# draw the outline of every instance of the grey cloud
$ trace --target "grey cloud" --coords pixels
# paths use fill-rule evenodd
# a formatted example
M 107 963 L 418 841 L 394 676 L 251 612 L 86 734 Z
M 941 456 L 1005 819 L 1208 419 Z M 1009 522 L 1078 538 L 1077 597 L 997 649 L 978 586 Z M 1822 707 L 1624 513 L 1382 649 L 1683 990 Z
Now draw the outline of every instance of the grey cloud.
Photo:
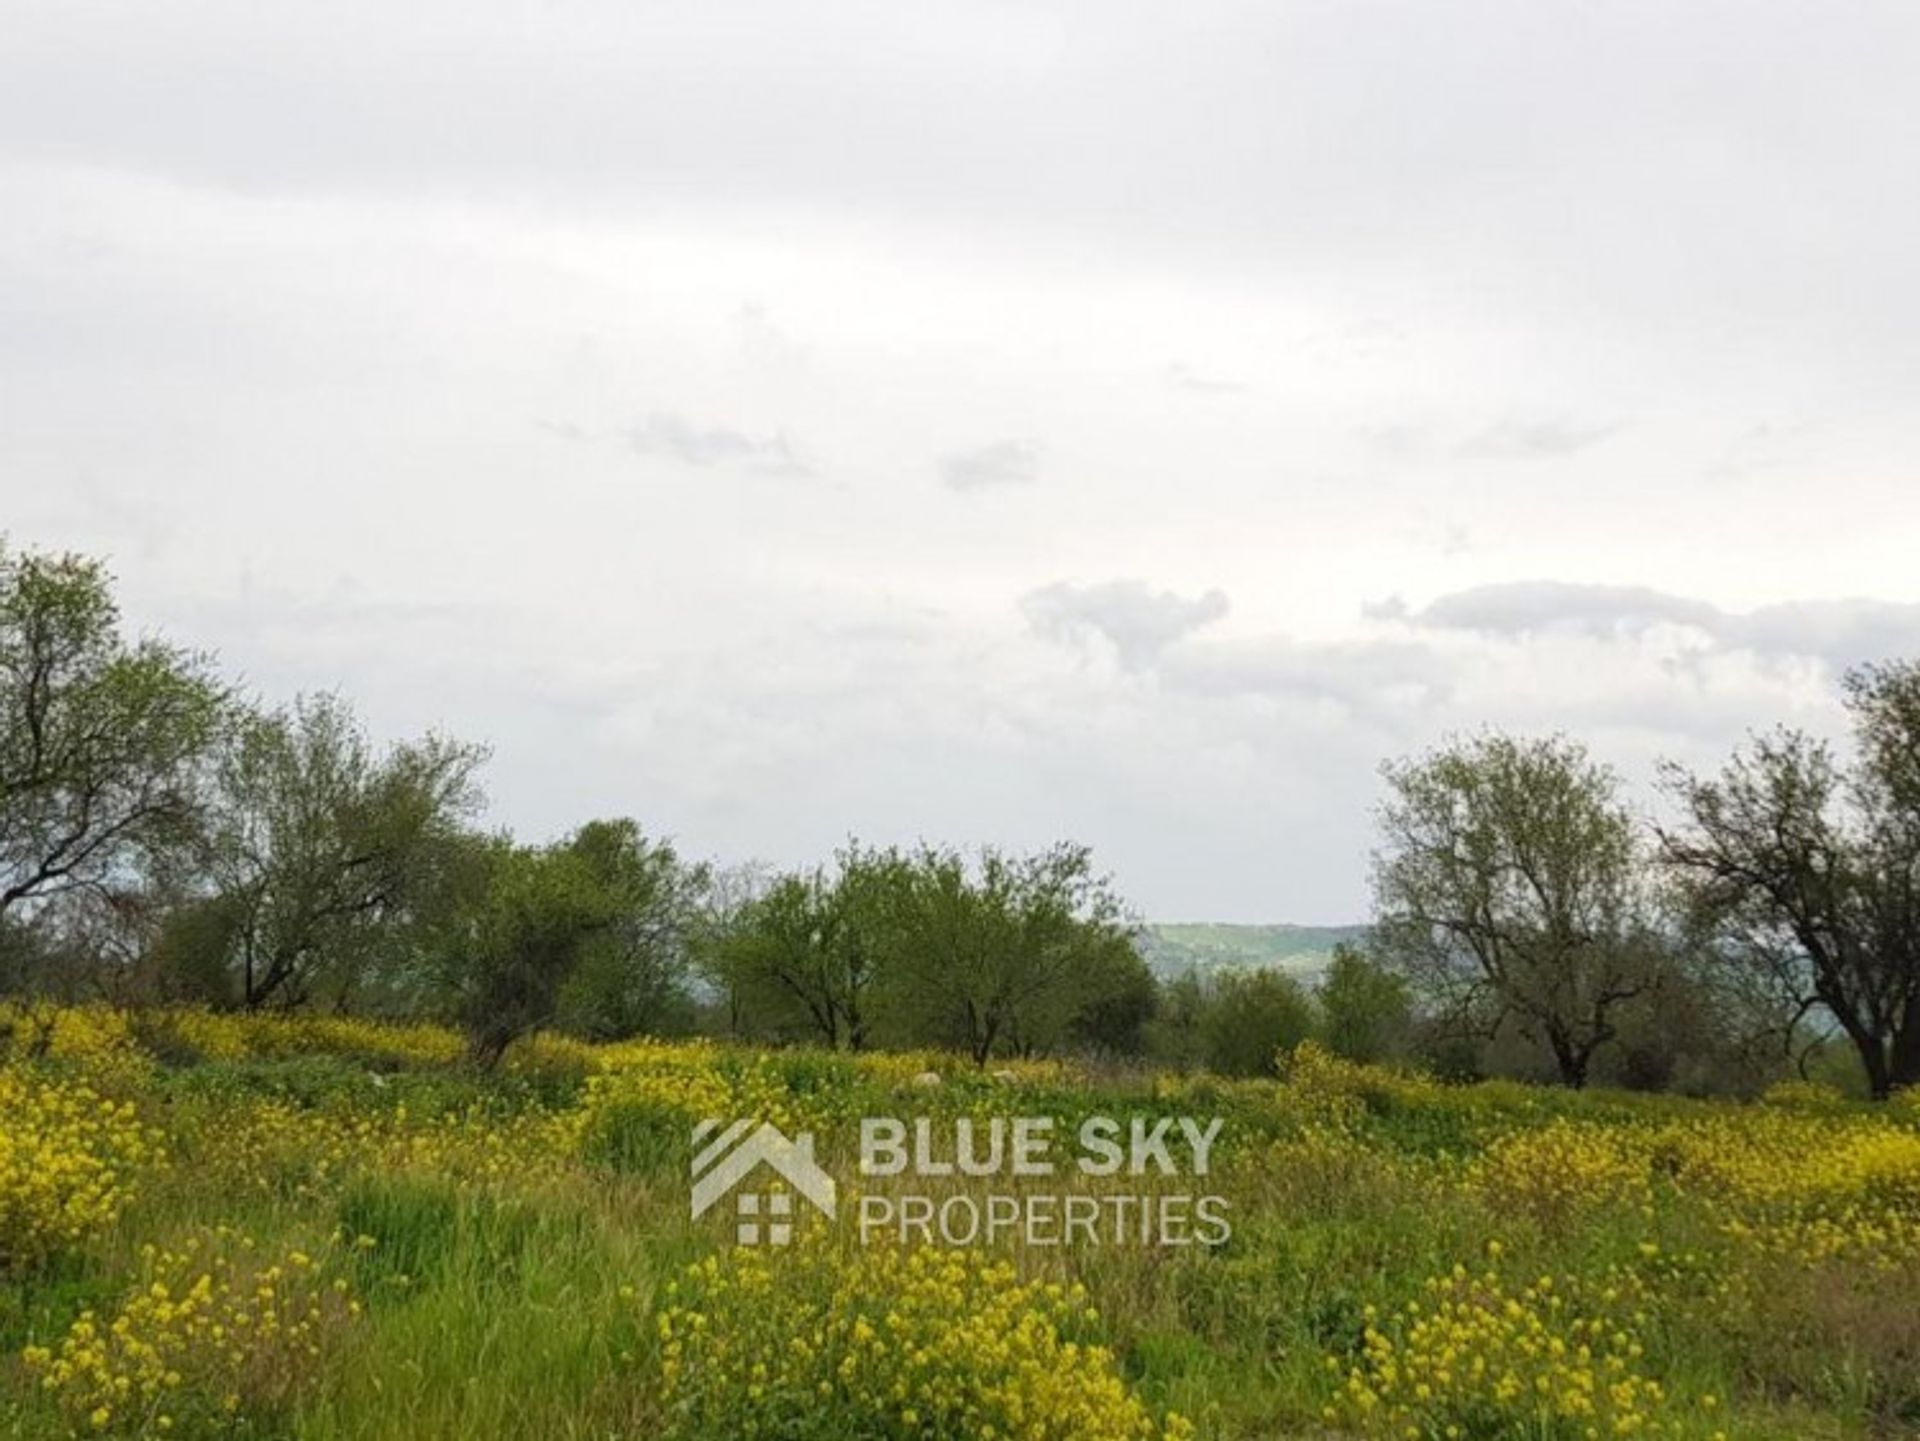
M 1021 608 L 1035 634 L 1054 640 L 1076 640 L 1091 632 L 1110 641 L 1122 665 L 1131 671 L 1149 668 L 1167 648 L 1194 631 L 1227 614 L 1229 598 L 1217 588 L 1191 598 L 1169 591 L 1155 591 L 1140 579 L 1123 579 L 1087 586 L 1061 582 L 1032 591 L 1021 600 Z
M 940 462 L 940 473 L 944 484 L 951 489 L 964 493 L 1002 486 L 1030 484 L 1037 480 L 1039 448 L 1031 440 L 1007 439 L 949 456 Z
M 1868 660 L 1920 653 L 1920 604 L 1861 598 L 1798 601 L 1775 604 L 1744 613 L 1727 612 L 1704 601 L 1641 587 L 1533 581 L 1482 586 L 1441 596 L 1420 611 L 1409 614 L 1397 597 L 1364 608 L 1369 619 L 1388 621 L 1403 619 L 1413 627 L 1515 638 L 1556 630 L 1604 638 L 1635 635 L 1659 624 L 1680 625 L 1699 631 L 1723 647 L 1772 656 L 1802 656 L 1844 666 Z
M 1617 424 L 1579 425 L 1564 420 L 1543 419 L 1508 419 L 1490 426 L 1462 442 L 1456 449 L 1457 456 L 1469 459 L 1544 459 L 1565 457 L 1589 448 L 1614 434 L 1619 428 Z
M 1744 615 L 1723 617 L 1721 629 L 1729 640 L 1761 653 L 1817 656 L 1841 666 L 1902 656 L 1920 656 L 1920 604 L 1904 604 L 1861 598 L 1783 603 L 1760 608 Z
M 665 455 L 697 467 L 737 464 L 776 474 L 804 476 L 813 473 L 783 432 L 757 437 L 731 428 L 698 426 L 675 414 L 660 412 L 649 415 L 643 423 L 625 432 L 629 445 L 639 453 Z
M 1443 595 L 1410 618 L 1422 627 L 1515 636 L 1546 630 L 1569 630 L 1596 635 L 1641 631 L 1657 623 L 1679 623 L 1707 629 L 1722 617 L 1712 605 L 1643 587 L 1583 584 L 1548 581 L 1529 581 L 1486 585 Z
M 1913 313 L 1906 261 L 1920 232 L 1906 96 L 1919 24 L 1910 5 L 1870 4 L 1810 45 L 1803 4 L 1761 0 L 1741 7 L 1737 49 L 1710 8 L 1679 18 L 1637 0 L 1626 8 L 1662 23 L 1621 23 L 1611 6 L 1569 13 L 1547 27 L 1523 0 L 1446 7 L 1396 4 L 1384 25 L 1369 7 L 1248 7 L 1207 0 L 1190 16 L 1152 7 L 1107 7 L 1098 44 L 1060 62 L 1051 47 L 1079 21 L 1073 4 L 908 11 L 867 1 L 819 13 L 746 0 L 635 15 L 634 6 L 589 0 L 536 27 L 509 6 L 427 0 L 405 9 L 345 0 L 309 15 L 230 4 L 127 11 L 103 27 L 85 6 L 17 6 L 0 59 L 0 129 L 31 154 L 240 194 L 416 195 L 567 206 L 586 216 L 719 214 L 770 227 L 813 212 L 971 232 L 1019 251 L 1085 258 L 1088 217 L 1098 217 L 1103 245 L 1316 278 L 1359 257 L 1351 288 L 1435 295 L 1536 328 L 1562 324 L 1575 344 L 1611 323 L 1647 321 L 1712 359 L 1753 346 L 1819 370 L 1883 371 L 1905 359 Z M 1781 285 L 1814 258 L 1822 284 Z
M 1455 681 L 1455 663 L 1434 646 L 1410 641 L 1368 640 L 1343 643 L 1306 643 L 1274 638 L 1250 643 L 1214 646 L 1167 663 L 1167 679 L 1185 689 L 1208 695 L 1258 694 L 1334 702 L 1356 713 L 1405 717 L 1411 713 L 1430 709 L 1451 695 Z

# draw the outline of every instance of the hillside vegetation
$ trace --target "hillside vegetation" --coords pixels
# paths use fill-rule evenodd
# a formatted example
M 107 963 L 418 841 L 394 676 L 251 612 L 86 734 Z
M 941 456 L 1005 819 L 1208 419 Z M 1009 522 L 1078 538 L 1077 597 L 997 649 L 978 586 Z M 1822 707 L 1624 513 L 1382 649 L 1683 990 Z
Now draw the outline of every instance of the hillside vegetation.
M 1490 1083 L 1460 1087 L 1340 1061 L 1310 1042 L 1284 1058 L 1277 1081 L 1082 1071 L 1066 1061 L 1016 1061 L 986 1072 L 955 1056 L 636 1041 L 602 1047 L 547 1034 L 513 1043 L 491 1073 L 473 1070 L 458 1032 L 336 1018 L 77 1009 L 8 1016 L 0 1083 L 0 1436 L 711 1438 L 1511 1437 L 1858 1438 L 1910 1434 L 1920 1403 L 1920 1110 L 1909 1097 L 1869 1107 L 1802 1085 L 1748 1105 Z M 1234 1234 L 1225 1246 L 902 1247 L 820 1222 L 781 1248 L 734 1248 L 729 1218 L 688 1219 L 688 1127 L 704 1117 L 757 1117 L 817 1135 L 823 1159 L 842 1170 L 859 1116 L 1085 1116 L 1221 1116 L 1212 1184 L 1231 1200 Z
M 1326 970 L 1338 945 L 1358 946 L 1365 940 L 1365 926 L 1308 926 L 1284 924 L 1201 923 L 1155 923 L 1146 927 L 1140 943 L 1143 956 L 1158 977 L 1169 981 L 1193 971 L 1204 977 L 1220 971 L 1279 969 L 1304 979 L 1316 977 Z

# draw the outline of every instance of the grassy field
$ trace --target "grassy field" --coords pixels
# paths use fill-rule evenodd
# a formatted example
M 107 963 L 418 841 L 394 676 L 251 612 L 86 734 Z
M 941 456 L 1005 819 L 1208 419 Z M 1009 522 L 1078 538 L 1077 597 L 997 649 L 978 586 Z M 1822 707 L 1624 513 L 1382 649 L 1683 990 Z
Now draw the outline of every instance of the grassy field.
M 133 1435 L 353 1438 L 1384 1437 L 1871 1437 L 1915 1435 L 1920 1405 L 1920 1105 L 1868 1109 L 1804 1088 L 1744 1106 L 1491 1085 L 1461 1089 L 1348 1065 L 1309 1048 L 1277 1083 L 1088 1074 L 1047 1062 L 981 1074 L 943 1057 L 764 1052 L 696 1044 L 591 1047 L 551 1037 L 520 1045 L 491 1078 L 468 1073 L 451 1033 L 316 1018 L 257 1019 L 64 1011 L 42 1056 L 19 1023 L 0 1074 L 0 1436 Z M 1224 1117 L 1213 1185 L 1231 1199 L 1235 1235 L 1221 1248 L 1100 1245 L 955 1250 L 858 1243 L 847 1224 L 806 1227 L 784 1248 L 729 1246 L 732 1217 L 688 1218 L 688 1126 L 703 1116 L 758 1116 L 819 1134 L 823 1157 L 843 1159 L 860 1115 L 1083 1115 Z

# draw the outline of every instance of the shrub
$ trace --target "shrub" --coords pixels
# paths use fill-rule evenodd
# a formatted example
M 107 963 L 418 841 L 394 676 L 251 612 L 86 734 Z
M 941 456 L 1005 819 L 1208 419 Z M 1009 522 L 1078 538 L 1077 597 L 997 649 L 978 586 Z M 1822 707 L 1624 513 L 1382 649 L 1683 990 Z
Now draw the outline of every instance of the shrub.
M 22 1070 L 0 1068 L 0 1271 L 32 1263 L 113 1223 L 130 1197 L 135 1170 L 161 1156 L 157 1135 L 140 1123 L 132 1105 L 104 1099 L 87 1086 L 38 1078 Z
M 668 1289 L 668 1305 L 657 1317 L 669 1438 L 736 1441 L 777 1437 L 786 1441 L 953 1441 L 993 1435 L 1051 1441 L 1189 1436 L 1190 1426 L 1177 1416 L 1159 1426 L 1123 1383 L 1106 1348 L 1074 1339 L 1097 1320 L 1079 1287 L 1019 1281 L 1011 1265 L 957 1250 L 870 1248 L 842 1254 L 805 1236 L 777 1255 L 745 1248 L 698 1263 Z
M 28 1347 L 22 1358 L 77 1426 L 94 1433 L 211 1435 L 242 1428 L 283 1408 L 314 1373 L 311 1365 L 328 1333 L 360 1313 L 343 1279 L 327 1277 L 325 1264 L 295 1249 L 276 1259 L 261 1256 L 251 1238 L 225 1228 L 191 1236 L 174 1248 L 143 1247 L 139 1280 L 109 1318 L 83 1311 L 56 1347 Z
M 1522 1288 L 1509 1286 L 1492 1270 L 1478 1276 L 1456 1266 L 1451 1274 L 1429 1280 L 1424 1301 L 1414 1301 L 1364 1332 L 1361 1357 L 1346 1373 L 1344 1386 L 1324 1415 L 1371 1436 L 1473 1437 L 1481 1441 L 1555 1441 L 1559 1438 L 1675 1434 L 1680 1407 L 1647 1368 L 1643 1343 L 1631 1324 L 1582 1307 L 1566 1285 L 1546 1276 Z M 1711 1412 L 1713 1397 L 1699 1403 Z
M 1203 1057 L 1208 1068 L 1227 1076 L 1266 1076 L 1274 1073 L 1276 1055 L 1297 1046 L 1313 1032 L 1314 1018 L 1311 1000 L 1294 978 L 1274 970 L 1220 974 L 1200 1018 Z
M 1649 1150 L 1644 1136 L 1628 1128 L 1587 1124 L 1557 1119 L 1542 1127 L 1519 1131 L 1495 1140 L 1468 1168 L 1468 1182 L 1496 1216 L 1523 1216 L 1546 1228 L 1563 1228 L 1578 1217 L 1598 1209 L 1640 1207 L 1651 1203 L 1652 1189 Z

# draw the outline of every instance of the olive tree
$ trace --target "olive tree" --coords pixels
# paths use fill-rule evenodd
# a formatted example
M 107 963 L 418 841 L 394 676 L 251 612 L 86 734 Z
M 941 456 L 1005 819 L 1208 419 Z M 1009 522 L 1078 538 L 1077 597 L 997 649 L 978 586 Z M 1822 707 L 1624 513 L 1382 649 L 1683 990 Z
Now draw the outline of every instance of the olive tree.
M 601 1040 L 676 1029 L 690 1022 L 689 976 L 691 952 L 709 880 L 709 868 L 684 862 L 671 844 L 648 839 L 632 819 L 591 821 L 574 834 L 569 846 L 587 865 L 606 896 L 607 924 L 588 941 L 561 997 L 560 1020 L 563 1027 Z
M 481 801 L 473 778 L 485 751 L 435 735 L 377 750 L 347 704 L 333 694 L 302 696 L 284 710 L 251 714 L 238 725 L 220 760 L 212 875 L 241 1002 L 248 1008 L 302 1005 L 324 984 L 341 995 L 392 954 L 402 928 L 427 904 L 467 820 Z
M 1336 945 L 1317 994 L 1325 1044 L 1338 1055 L 1360 1062 L 1376 1062 L 1402 1055 L 1409 1043 L 1412 1026 L 1412 999 L 1405 978 L 1384 967 L 1357 948 L 1343 943 Z
M 1229 970 L 1213 976 L 1199 1026 L 1206 1068 L 1225 1076 L 1273 1076 L 1281 1058 L 1313 1034 L 1315 1019 L 1312 1001 L 1298 981 L 1281 971 L 1270 970 Z
M 0 925 L 58 895 L 124 886 L 133 872 L 192 839 L 201 815 L 206 758 L 220 733 L 227 700 L 206 659 L 155 639 L 127 640 L 107 574 L 101 563 L 82 557 L 10 550 L 0 541 Z
M 958 852 L 926 849 L 916 858 L 901 935 L 904 946 L 894 984 L 898 1007 L 916 1038 L 958 1046 L 981 1066 L 996 1052 L 1030 1053 L 1065 1043 L 1099 1001 L 1136 982 L 1140 964 L 1130 922 L 1107 877 L 1093 870 L 1090 850 L 1083 845 L 1065 843 L 1022 857 L 987 847 L 972 866 Z
M 1563 1084 L 1584 1086 L 1595 1051 L 1614 1037 L 1621 1008 L 1648 990 L 1659 973 L 1661 946 L 1649 909 L 1633 822 L 1618 797 L 1618 779 L 1568 738 L 1522 739 L 1491 733 L 1452 742 L 1421 758 L 1389 763 L 1382 769 L 1390 792 L 1378 812 L 1381 840 L 1374 857 L 1375 944 L 1449 1016 L 1493 1032 L 1510 1023 L 1550 1053 Z
M 522 846 L 502 837 L 467 846 L 463 874 L 464 903 L 450 911 L 437 936 L 436 963 L 455 1018 L 467 1034 L 470 1058 L 483 1069 L 492 1069 L 515 1040 L 554 1022 L 565 986 L 576 972 L 591 941 L 607 932 L 617 918 L 616 900 L 587 854 L 570 842 L 544 847 Z
M 1664 852 L 1713 930 L 1722 963 L 1779 996 L 1791 1018 L 1823 1012 L 1845 1033 L 1877 1098 L 1920 1082 L 1920 662 L 1856 668 L 1845 679 L 1845 700 L 1854 725 L 1855 752 L 1850 765 L 1836 759 L 1829 745 L 1789 728 L 1756 738 L 1738 751 L 1717 776 L 1703 778 L 1670 766 L 1665 779 L 1684 819 L 1662 835 Z
M 724 989 L 739 1014 L 754 1028 L 807 1036 L 831 1048 L 860 1050 L 872 1043 L 877 1012 L 901 951 L 901 930 L 910 869 L 898 852 L 849 844 L 836 854 L 834 868 L 779 876 L 746 903 L 707 949 L 709 976 Z

